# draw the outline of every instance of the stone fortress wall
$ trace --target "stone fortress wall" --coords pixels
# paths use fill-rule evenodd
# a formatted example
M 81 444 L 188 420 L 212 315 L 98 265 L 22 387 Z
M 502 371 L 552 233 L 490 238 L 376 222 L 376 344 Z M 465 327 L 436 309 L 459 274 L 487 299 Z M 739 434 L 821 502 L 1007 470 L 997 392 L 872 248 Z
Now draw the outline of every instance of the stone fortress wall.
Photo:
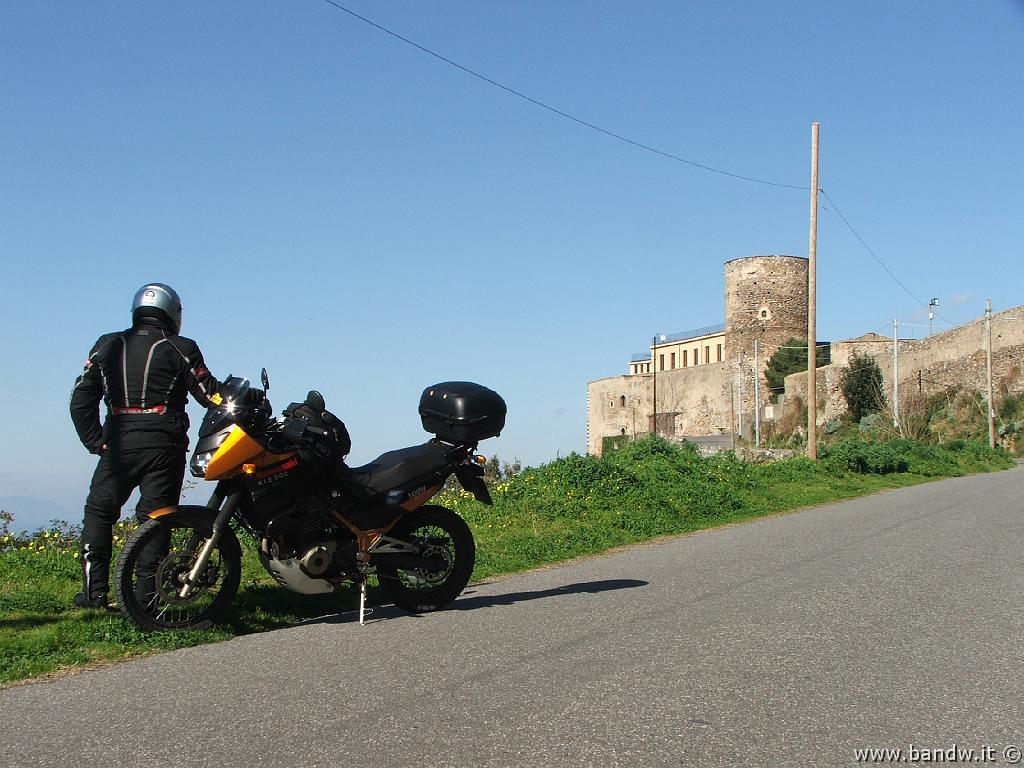
M 986 324 L 984 318 L 980 320 L 920 339 L 900 339 L 898 360 L 900 401 L 909 393 L 932 394 L 958 387 L 983 392 L 987 389 L 986 342 Z M 892 401 L 893 339 L 872 334 L 856 339 L 832 344 L 832 365 L 817 369 L 817 423 L 822 424 L 843 414 L 847 408 L 841 389 L 842 374 L 854 352 L 873 357 L 882 372 L 886 396 Z M 996 400 L 1002 392 L 1024 393 L 1024 305 L 992 314 L 992 377 Z M 807 374 L 803 372 L 786 377 L 785 400 L 787 408 L 795 407 L 798 401 L 806 402 Z
M 671 437 L 719 435 L 740 432 L 744 438 L 752 437 L 755 407 L 754 389 L 757 385 L 763 420 L 782 417 L 782 408 L 769 406 L 769 394 L 763 374 L 770 356 L 789 339 L 806 337 L 806 321 L 808 261 L 802 257 L 773 255 L 739 258 L 725 263 L 725 352 L 721 363 L 600 379 L 588 383 L 587 453 L 601 455 L 604 438 L 618 436 L 636 437 L 654 431 L 653 414 L 658 411 L 658 433 Z M 902 393 L 917 392 L 932 393 L 956 387 L 982 391 L 986 390 L 985 325 L 984 319 L 918 340 L 899 339 L 899 385 Z M 871 334 L 831 344 L 832 364 L 818 369 L 818 424 L 843 415 L 847 406 L 841 392 L 841 373 L 855 351 L 873 356 L 881 368 L 887 393 L 892 391 L 893 339 Z M 993 380 L 1000 391 L 1024 392 L 1024 306 L 992 315 Z M 807 373 L 787 377 L 782 407 L 791 409 L 806 401 Z M 760 343 L 757 371 L 754 364 L 754 340 Z M 656 376 L 657 410 L 653 405 Z

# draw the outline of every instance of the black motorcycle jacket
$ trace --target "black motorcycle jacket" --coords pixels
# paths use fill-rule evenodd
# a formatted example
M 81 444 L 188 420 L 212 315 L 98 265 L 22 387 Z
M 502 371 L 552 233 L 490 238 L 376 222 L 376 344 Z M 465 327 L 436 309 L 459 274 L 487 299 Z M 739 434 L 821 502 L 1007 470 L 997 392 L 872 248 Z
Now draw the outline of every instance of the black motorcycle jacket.
M 103 444 L 110 449 L 126 450 L 172 446 L 188 448 L 188 420 L 185 410 L 188 392 L 204 407 L 211 407 L 210 398 L 218 392 L 221 383 L 206 368 L 200 348 L 193 340 L 178 335 L 155 319 L 143 318 L 130 329 L 101 336 L 92 349 L 72 392 L 70 406 L 71 416 L 80 440 L 91 453 L 101 454 Z M 107 416 L 101 426 L 98 404 L 101 399 L 107 404 Z

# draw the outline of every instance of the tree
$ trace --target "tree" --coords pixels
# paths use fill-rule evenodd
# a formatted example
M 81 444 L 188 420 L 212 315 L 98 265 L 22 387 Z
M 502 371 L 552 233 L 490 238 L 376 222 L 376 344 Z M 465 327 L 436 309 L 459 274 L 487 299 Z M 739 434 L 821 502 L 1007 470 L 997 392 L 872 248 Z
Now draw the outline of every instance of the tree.
M 506 462 L 502 462 L 496 454 L 489 458 L 484 466 L 484 480 L 489 483 L 494 483 L 506 481 L 519 474 L 522 470 L 522 465 L 518 458 L 513 459 L 512 465 Z
M 493 483 L 498 482 L 501 478 L 501 462 L 497 455 L 495 454 L 488 459 L 484 466 L 484 478 L 486 482 Z
M 774 353 L 768 360 L 765 376 L 769 389 L 774 393 L 781 393 L 784 389 L 784 379 L 789 375 L 807 370 L 807 345 L 806 340 L 791 338 Z M 818 346 L 816 353 L 816 367 L 821 367 L 830 363 L 830 345 Z
M 841 377 L 841 390 L 846 401 L 851 420 L 858 423 L 865 416 L 880 410 L 885 401 L 882 388 L 883 380 L 881 371 L 876 361 L 870 355 L 854 352 L 847 367 L 843 367 Z

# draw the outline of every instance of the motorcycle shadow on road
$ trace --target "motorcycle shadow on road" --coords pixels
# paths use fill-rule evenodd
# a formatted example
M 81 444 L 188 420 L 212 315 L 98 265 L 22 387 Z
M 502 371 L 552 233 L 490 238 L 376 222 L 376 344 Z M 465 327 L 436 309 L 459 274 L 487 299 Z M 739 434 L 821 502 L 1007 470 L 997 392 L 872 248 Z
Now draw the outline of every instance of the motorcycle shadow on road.
M 647 586 L 650 582 L 634 579 L 608 579 L 564 585 L 547 589 L 496 594 L 476 594 L 479 588 L 501 582 L 482 582 L 468 587 L 459 598 L 444 610 L 451 611 L 464 611 L 503 607 L 527 601 L 579 594 L 596 594 L 608 591 L 637 588 Z M 424 614 L 411 614 L 393 605 L 374 605 L 367 610 L 367 624 L 405 616 L 414 618 Z M 340 613 L 306 620 L 300 624 L 336 623 L 358 622 L 358 611 L 346 611 Z

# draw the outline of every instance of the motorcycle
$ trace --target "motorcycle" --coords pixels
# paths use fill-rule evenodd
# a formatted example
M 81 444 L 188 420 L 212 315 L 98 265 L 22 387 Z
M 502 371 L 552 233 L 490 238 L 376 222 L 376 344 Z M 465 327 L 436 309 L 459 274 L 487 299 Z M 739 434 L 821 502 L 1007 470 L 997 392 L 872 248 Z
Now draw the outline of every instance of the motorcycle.
M 411 613 L 440 610 L 455 600 L 468 583 L 475 561 L 475 543 L 469 526 L 454 511 L 429 502 L 452 475 L 484 505 L 492 502 L 483 478 L 484 457 L 476 453 L 479 441 L 499 434 L 505 423 L 506 405 L 498 393 L 472 382 L 445 382 L 423 390 L 419 407 L 422 424 L 433 437 L 424 444 L 387 452 L 365 466 L 349 468 L 343 460 L 352 445 L 343 422 L 327 410 L 323 396 L 313 390 L 302 403 L 292 403 L 277 419 L 265 394 L 270 385 L 264 368 L 262 393 L 242 377 L 228 377 L 205 415 L 189 465 L 193 476 L 217 483 L 207 505 L 178 505 L 155 510 L 127 541 L 115 565 L 114 584 L 121 613 L 142 631 L 205 628 L 223 618 L 240 585 L 242 557 L 238 533 L 253 540 L 263 566 L 282 587 L 303 594 L 329 593 L 354 583 L 360 590 L 359 621 L 364 622 L 367 579 L 373 574 L 394 604 Z

